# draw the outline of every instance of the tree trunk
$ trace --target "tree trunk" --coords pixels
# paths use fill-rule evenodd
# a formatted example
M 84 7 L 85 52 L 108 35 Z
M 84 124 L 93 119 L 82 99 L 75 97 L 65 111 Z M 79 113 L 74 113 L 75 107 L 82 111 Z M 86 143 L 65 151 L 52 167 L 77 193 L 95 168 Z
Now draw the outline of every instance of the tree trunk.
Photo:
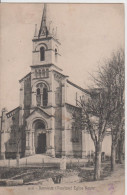
M 17 144 L 17 152 L 16 157 L 19 158 L 20 158 L 19 147 L 19 141 Z
M 95 159 L 94 174 L 94 180 L 99 180 L 100 179 L 101 171 L 101 155 L 102 143 L 98 142 L 100 143 L 96 143 L 95 150 Z
M 111 152 L 111 171 L 114 171 L 116 162 L 115 159 L 116 161 L 115 157 L 116 159 L 116 147 L 114 143 L 112 141 Z
M 118 163 L 123 164 L 123 152 L 124 148 L 123 150 L 124 146 L 124 140 L 122 138 L 119 142 L 119 147 L 118 145 L 119 149 L 119 156 L 118 154 L 119 159 Z

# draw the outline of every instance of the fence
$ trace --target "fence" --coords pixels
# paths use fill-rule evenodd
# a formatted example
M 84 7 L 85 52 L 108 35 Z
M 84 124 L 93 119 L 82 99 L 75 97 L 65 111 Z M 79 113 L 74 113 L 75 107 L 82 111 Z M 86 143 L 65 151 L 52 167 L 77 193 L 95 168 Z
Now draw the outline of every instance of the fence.
M 62 162 L 60 158 L 50 159 L 46 160 L 48 159 L 43 158 L 39 159 L 41 158 L 32 161 L 31 159 L 27 158 L 23 158 L 19 159 L 12 159 L 0 160 L 0 167 L 9 167 L 7 168 L 16 167 L 18 168 L 23 167 L 43 167 L 56 168 L 60 168 L 60 163 Z M 87 159 L 66 159 L 66 168 L 68 169 L 79 168 L 85 166 L 88 161 Z

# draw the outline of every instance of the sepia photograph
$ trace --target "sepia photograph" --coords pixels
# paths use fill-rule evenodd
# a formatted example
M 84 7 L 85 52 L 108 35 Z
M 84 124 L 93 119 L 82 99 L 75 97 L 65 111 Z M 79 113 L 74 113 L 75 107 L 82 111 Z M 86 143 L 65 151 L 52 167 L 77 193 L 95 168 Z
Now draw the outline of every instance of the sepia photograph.
M 43 194 L 61 195 L 66 194 L 103 195 L 125 195 L 125 9 L 124 3 L 43 3 L 1 3 L 0 6 L 0 195 Z

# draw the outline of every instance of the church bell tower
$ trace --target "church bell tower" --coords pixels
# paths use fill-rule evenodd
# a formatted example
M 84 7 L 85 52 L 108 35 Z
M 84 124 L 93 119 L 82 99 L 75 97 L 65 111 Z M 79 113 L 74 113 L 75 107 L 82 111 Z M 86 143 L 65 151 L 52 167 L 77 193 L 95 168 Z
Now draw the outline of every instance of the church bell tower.
M 55 94 L 52 92 L 56 90 L 53 87 L 54 71 L 60 71 L 61 73 L 62 69 L 59 66 L 59 62 L 60 54 L 59 50 L 61 45 L 57 38 L 56 33 L 55 31 L 54 33 L 54 29 L 51 29 L 48 21 L 47 14 L 47 6 L 48 5 L 44 4 L 43 12 L 39 31 L 38 32 L 36 27 L 35 32 L 33 40 L 33 53 L 32 51 L 33 58 L 31 68 L 31 82 L 32 90 L 31 107 L 33 108 L 36 106 L 40 106 L 46 109 L 51 106 L 55 104 L 53 100 L 54 98 L 55 100 Z
M 52 64 L 56 66 L 59 62 L 60 52 L 59 54 L 60 43 L 57 38 L 56 31 L 55 33 L 54 29 L 50 29 L 50 24 L 48 24 L 47 19 L 47 6 L 45 3 L 44 5 L 42 17 L 40 28 L 38 33 L 37 30 L 37 25 L 35 28 L 35 33 L 34 37 L 32 41 L 33 41 L 33 55 L 32 66 L 41 65 L 52 65 Z

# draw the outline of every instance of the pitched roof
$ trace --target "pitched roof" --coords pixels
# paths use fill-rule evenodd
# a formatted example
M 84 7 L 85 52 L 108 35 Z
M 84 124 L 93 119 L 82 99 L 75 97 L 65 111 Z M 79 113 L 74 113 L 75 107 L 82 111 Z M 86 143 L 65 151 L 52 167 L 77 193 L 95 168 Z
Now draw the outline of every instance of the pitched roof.
M 49 114 L 49 113 L 40 107 L 35 107 L 35 108 L 30 114 L 27 118 L 29 118 L 33 113 L 39 109 L 40 111 L 41 109 L 41 113 L 42 112 L 49 117 L 54 117 L 54 115 Z
M 20 82 L 24 81 L 22 80 L 24 79 L 31 75 L 31 72 L 28 73 L 28 74 L 23 77 L 23 78 L 18 81 Z
M 17 110 L 20 110 L 20 106 L 18 107 L 16 107 L 16 108 L 12 110 L 7 113 L 6 114 L 8 118 L 14 115 Z
M 84 92 L 88 94 L 90 94 L 90 92 L 88 90 L 84 89 L 81 87 L 68 80 L 67 81 L 68 83 L 73 86 Z

